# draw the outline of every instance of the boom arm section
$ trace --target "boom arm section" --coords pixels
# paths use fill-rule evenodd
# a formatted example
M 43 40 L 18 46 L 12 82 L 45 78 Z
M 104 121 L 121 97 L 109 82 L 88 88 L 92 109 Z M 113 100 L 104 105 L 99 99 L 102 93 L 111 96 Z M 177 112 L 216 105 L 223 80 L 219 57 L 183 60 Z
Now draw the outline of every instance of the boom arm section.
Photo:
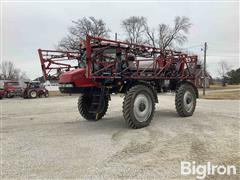
M 65 72 L 75 69 L 81 66 L 82 64 L 81 57 L 81 53 L 79 52 L 64 51 L 50 50 L 46 50 L 38 49 L 38 52 L 40 60 L 42 70 L 44 79 L 47 80 L 53 80 L 57 81 L 59 80 L 59 76 Z

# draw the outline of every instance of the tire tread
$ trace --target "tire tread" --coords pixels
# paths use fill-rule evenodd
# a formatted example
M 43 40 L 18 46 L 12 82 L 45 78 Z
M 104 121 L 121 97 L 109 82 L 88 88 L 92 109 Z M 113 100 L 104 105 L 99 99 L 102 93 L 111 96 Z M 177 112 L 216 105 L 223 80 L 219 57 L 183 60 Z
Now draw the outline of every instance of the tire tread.
M 189 114 L 185 112 L 183 103 L 183 99 L 182 101 L 185 92 L 187 89 L 191 89 L 191 90 L 194 94 L 194 90 L 190 85 L 186 84 L 181 84 L 183 85 L 179 85 L 181 86 L 177 89 L 175 97 L 175 104 L 176 110 L 179 115 L 179 116 L 183 117 L 187 117 L 192 115 L 195 109 L 196 103 L 195 103 L 192 113 Z M 194 98 L 196 99 L 196 95 L 193 96 L 195 96 Z
M 109 103 L 108 99 L 106 99 L 107 97 L 104 99 L 105 103 L 104 109 L 97 115 L 97 113 L 89 113 L 86 108 L 87 107 L 86 104 L 88 101 L 88 97 L 84 94 L 80 95 L 80 96 L 78 100 L 78 108 L 79 112 L 83 118 L 85 118 L 87 120 L 92 121 L 96 121 L 102 119 L 106 113 L 108 109 Z
M 155 102 L 154 102 L 153 103 L 153 110 L 152 108 L 153 113 L 151 115 L 148 120 L 148 124 L 147 124 L 143 126 L 136 124 L 132 118 L 131 117 L 132 104 L 132 99 L 135 94 L 140 90 L 138 89 L 144 89 L 148 88 L 148 89 L 152 90 L 152 88 L 150 88 L 146 85 L 136 85 L 132 87 L 128 90 L 128 91 L 124 98 L 123 105 L 122 110 L 123 108 L 123 115 L 126 122 L 128 126 L 134 129 L 141 128 L 146 126 L 149 125 L 154 115 L 155 109 Z M 154 101 L 154 98 L 153 93 L 151 95 L 152 100 Z

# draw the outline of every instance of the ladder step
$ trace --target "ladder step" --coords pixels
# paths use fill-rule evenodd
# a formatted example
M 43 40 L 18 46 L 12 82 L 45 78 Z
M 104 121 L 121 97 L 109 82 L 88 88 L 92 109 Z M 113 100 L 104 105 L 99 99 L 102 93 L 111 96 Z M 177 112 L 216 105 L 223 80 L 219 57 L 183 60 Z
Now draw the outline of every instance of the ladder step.
M 100 94 L 94 94 L 93 97 L 100 97 L 102 95 Z
M 99 102 L 92 102 L 92 105 L 99 105 Z

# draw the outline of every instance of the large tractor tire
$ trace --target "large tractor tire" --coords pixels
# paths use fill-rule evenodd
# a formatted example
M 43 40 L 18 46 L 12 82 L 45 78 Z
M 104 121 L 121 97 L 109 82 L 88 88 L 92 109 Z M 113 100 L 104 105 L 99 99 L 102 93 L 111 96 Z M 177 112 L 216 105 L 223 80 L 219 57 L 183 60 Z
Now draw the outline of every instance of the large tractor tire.
M 28 93 L 28 97 L 31 98 L 37 98 L 38 96 L 38 94 L 36 90 L 30 90 Z
M 7 98 L 13 98 L 14 96 L 11 92 L 7 92 L 6 95 Z
M 144 85 L 136 85 L 129 89 L 129 90 L 125 96 L 123 104 L 123 115 L 128 126 L 135 129 L 145 127 L 149 125 L 153 117 L 155 109 L 155 101 L 154 94 L 153 90 L 149 87 Z
M 47 98 L 49 97 L 49 92 L 47 90 L 44 95 L 46 99 Z
M 195 110 L 196 104 L 196 96 L 197 96 L 192 85 L 188 84 L 181 84 L 179 88 L 177 89 L 175 97 L 175 104 L 176 110 L 179 115 L 179 116 L 184 117 L 192 116 Z
M 78 108 L 79 112 L 83 118 L 84 117 L 87 120 L 92 121 L 96 121 L 102 119 L 102 117 L 106 114 L 108 107 L 109 100 L 107 95 L 105 95 L 102 98 L 100 94 L 93 94 L 85 93 L 80 96 L 78 102 Z
M 45 91 L 40 91 L 38 94 L 39 98 L 41 98 L 45 97 L 45 98 L 49 97 L 49 92 L 48 91 L 44 92 Z

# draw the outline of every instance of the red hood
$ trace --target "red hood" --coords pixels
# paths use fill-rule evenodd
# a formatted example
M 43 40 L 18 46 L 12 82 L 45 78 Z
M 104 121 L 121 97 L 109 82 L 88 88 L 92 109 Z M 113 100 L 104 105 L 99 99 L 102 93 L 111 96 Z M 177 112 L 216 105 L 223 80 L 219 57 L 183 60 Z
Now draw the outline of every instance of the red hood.
M 75 80 L 86 76 L 85 75 L 86 70 L 83 68 L 79 68 L 74 70 L 68 71 L 62 74 L 59 78 L 59 83 L 71 83 L 75 81 Z
M 79 68 L 71 71 L 66 72 L 59 77 L 59 83 L 62 84 L 72 83 L 77 87 L 90 87 L 97 86 L 97 83 L 93 81 L 94 80 L 88 78 L 85 76 L 86 70 L 83 68 Z

